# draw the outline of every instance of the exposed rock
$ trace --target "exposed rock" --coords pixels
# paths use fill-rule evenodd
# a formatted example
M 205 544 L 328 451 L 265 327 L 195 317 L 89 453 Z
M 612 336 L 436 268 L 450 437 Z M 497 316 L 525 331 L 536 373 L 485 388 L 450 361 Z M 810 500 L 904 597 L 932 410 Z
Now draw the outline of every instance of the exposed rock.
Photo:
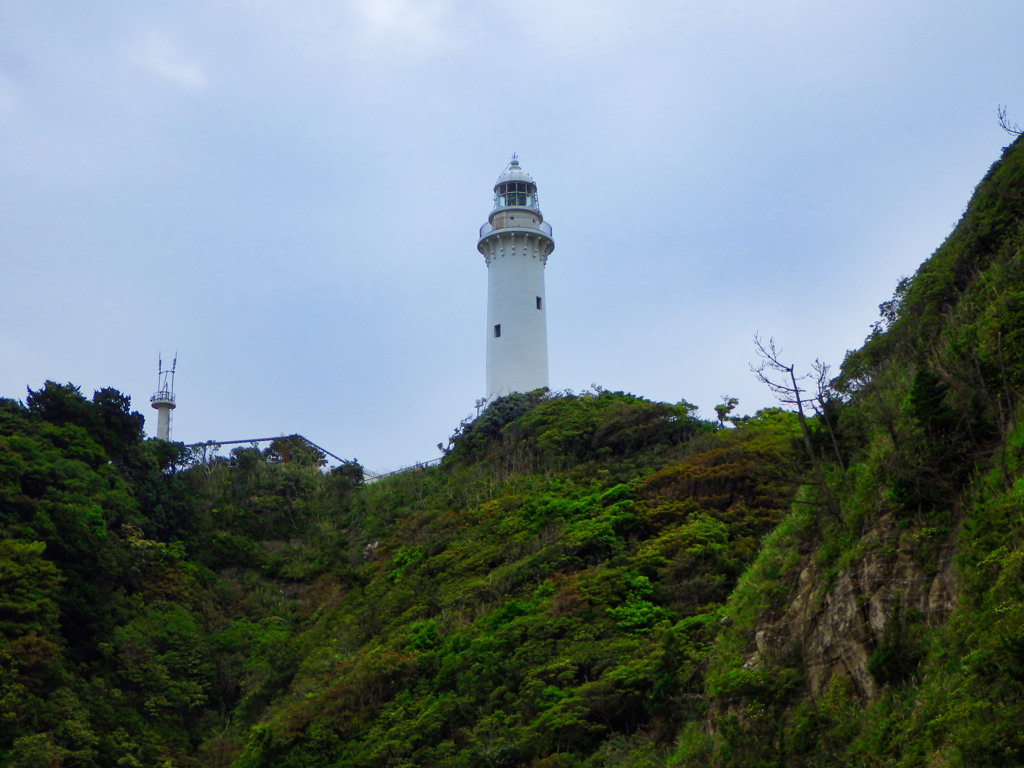
M 380 540 L 375 540 L 371 542 L 364 546 L 362 554 L 365 561 L 371 558 L 380 545 Z
M 901 530 L 888 514 L 866 532 L 859 543 L 863 555 L 842 567 L 831 583 L 818 562 L 808 562 L 800 572 L 791 602 L 781 616 L 758 627 L 754 637 L 756 650 L 744 665 L 749 668 L 760 666 L 769 651 L 799 650 L 804 661 L 804 670 L 810 694 L 817 696 L 833 676 L 850 677 L 862 696 L 874 699 L 881 690 L 869 668 L 870 658 L 891 621 L 912 615 L 931 625 L 939 625 L 949 616 L 956 602 L 956 584 L 952 564 L 953 534 L 940 541 L 911 530 Z

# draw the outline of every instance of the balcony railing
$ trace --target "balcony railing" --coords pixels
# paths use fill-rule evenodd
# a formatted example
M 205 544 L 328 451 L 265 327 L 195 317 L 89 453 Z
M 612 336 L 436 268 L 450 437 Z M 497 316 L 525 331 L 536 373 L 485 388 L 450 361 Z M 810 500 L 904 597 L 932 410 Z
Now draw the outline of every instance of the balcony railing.
M 543 221 L 538 224 L 524 224 L 520 227 L 518 224 L 514 226 L 508 225 L 496 228 L 490 222 L 486 223 L 480 227 L 479 233 L 480 239 L 497 229 L 506 230 L 510 229 L 521 230 L 534 230 L 539 231 L 552 238 L 552 226 L 548 223 Z
M 168 404 L 174 407 L 175 401 L 174 394 L 167 391 L 160 391 L 151 396 L 150 400 L 152 405 L 163 404 Z

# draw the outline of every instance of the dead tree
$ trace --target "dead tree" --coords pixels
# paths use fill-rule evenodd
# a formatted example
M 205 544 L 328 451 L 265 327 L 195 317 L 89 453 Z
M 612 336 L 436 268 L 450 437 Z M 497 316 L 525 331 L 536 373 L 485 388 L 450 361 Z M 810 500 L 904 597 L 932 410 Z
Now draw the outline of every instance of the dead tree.
M 805 411 L 805 404 L 817 410 L 813 397 L 803 397 L 807 391 L 800 383 L 812 377 L 809 373 L 799 377 L 795 376 L 795 365 L 785 365 L 780 359 L 781 350 L 777 349 L 772 338 L 765 344 L 759 335 L 755 335 L 755 346 L 762 363 L 756 366 L 751 365 L 751 369 L 762 383 L 768 387 L 782 404 L 795 406 L 804 446 L 812 467 L 826 509 L 831 517 L 838 519 L 839 515 L 828 484 L 826 480 L 822 463 L 813 445 Z M 815 369 L 819 374 L 819 383 L 823 374 L 820 367 Z

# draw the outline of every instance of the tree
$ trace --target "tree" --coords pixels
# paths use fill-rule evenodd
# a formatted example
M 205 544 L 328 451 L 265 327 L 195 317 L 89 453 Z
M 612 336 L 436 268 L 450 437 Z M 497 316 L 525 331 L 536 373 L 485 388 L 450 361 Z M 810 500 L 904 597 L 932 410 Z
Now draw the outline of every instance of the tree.
M 95 392 L 91 403 L 81 393 L 80 388 L 72 384 L 60 384 L 47 380 L 41 390 L 28 390 L 27 405 L 30 412 L 43 420 L 59 426 L 72 424 L 85 429 L 104 450 L 109 458 L 120 463 L 143 438 L 144 417 L 138 411 L 131 411 L 131 399 L 114 388 L 105 388 Z
M 715 406 L 714 410 L 716 411 L 717 417 L 721 426 L 725 426 L 726 421 L 733 422 L 733 419 L 728 416 L 739 403 L 738 398 L 723 395 L 721 404 Z
M 291 435 L 274 439 L 269 446 L 263 453 L 264 457 L 271 463 L 286 463 L 291 462 L 298 466 L 312 466 L 321 467 L 327 464 L 326 454 L 299 435 Z
M 42 389 L 34 391 L 29 388 L 26 404 L 30 412 L 44 420 L 56 425 L 74 424 L 90 430 L 93 425 L 92 412 L 88 402 L 82 395 L 79 387 L 72 384 L 59 384 L 47 379 Z
M 140 412 L 131 410 L 131 398 L 110 387 L 94 392 L 92 403 L 94 407 L 95 436 L 111 458 L 116 460 L 124 457 L 131 447 L 141 442 L 144 435 L 144 418 Z
M 814 448 L 804 407 L 805 403 L 813 406 L 814 398 L 803 397 L 807 391 L 800 383 L 810 378 L 811 374 L 795 375 L 795 365 L 787 365 L 780 360 L 781 350 L 776 348 L 774 340 L 770 338 L 766 345 L 759 335 L 755 335 L 755 344 L 758 356 L 763 360 L 758 366 L 751 365 L 751 369 L 762 383 L 766 384 L 781 403 L 795 406 L 805 449 L 812 466 L 824 505 L 831 516 L 838 518 L 838 512 L 825 476 L 821 460 Z M 819 392 L 824 378 L 828 370 L 820 361 L 815 361 L 815 370 L 818 374 Z
M 11 641 L 29 633 L 46 636 L 57 630 L 59 610 L 56 599 L 62 579 L 57 567 L 43 556 L 47 545 L 43 542 L 12 539 L 0 539 L 0 641 Z

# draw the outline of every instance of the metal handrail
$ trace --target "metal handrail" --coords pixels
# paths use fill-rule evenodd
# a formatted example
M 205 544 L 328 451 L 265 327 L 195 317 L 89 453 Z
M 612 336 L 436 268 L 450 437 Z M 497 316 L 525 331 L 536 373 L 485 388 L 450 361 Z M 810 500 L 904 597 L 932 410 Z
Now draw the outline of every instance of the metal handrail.
M 244 440 L 220 441 L 209 441 L 186 445 L 187 448 L 192 449 L 230 445 L 246 445 L 297 438 L 339 462 L 344 463 L 349 463 L 353 460 L 343 459 L 321 447 L 302 435 L 296 434 L 291 435 Z M 374 474 L 365 469 L 364 469 L 364 474 Z
M 545 234 L 549 237 L 553 237 L 553 231 L 551 226 L 547 221 L 543 221 L 536 225 L 519 226 L 511 227 L 507 226 L 499 228 L 502 230 L 538 230 Z M 482 238 L 496 229 L 489 221 L 480 227 L 479 233 L 479 237 Z
M 297 438 L 335 460 L 342 463 L 348 463 L 352 460 L 343 459 L 330 452 L 301 435 L 295 434 L 292 435 L 254 439 L 223 441 L 209 441 L 186 445 L 190 449 L 202 449 L 230 445 L 250 445 L 260 443 Z M 376 472 L 363 468 L 364 482 L 373 482 L 382 478 L 418 469 L 424 469 L 437 466 L 441 463 L 443 457 L 439 457 L 387 472 Z

